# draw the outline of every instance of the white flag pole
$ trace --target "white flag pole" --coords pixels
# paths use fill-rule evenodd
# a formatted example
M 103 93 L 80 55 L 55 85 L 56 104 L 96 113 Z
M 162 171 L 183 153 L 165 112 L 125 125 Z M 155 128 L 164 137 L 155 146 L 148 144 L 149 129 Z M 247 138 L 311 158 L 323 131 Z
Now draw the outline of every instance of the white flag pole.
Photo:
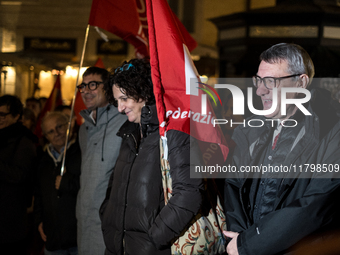
M 66 135 L 66 140 L 63 155 L 64 153 L 63 158 L 62 165 L 61 167 L 60 174 L 62 177 L 65 171 L 65 164 L 66 154 L 68 143 L 68 141 L 71 129 L 71 125 L 74 114 L 74 108 L 77 91 L 78 91 L 77 86 L 79 81 L 80 71 L 82 67 L 85 53 L 86 46 L 88 38 L 89 30 L 90 26 L 88 23 L 86 30 L 84 42 L 81 56 L 78 73 L 76 81 L 75 90 L 72 101 L 71 112 Z

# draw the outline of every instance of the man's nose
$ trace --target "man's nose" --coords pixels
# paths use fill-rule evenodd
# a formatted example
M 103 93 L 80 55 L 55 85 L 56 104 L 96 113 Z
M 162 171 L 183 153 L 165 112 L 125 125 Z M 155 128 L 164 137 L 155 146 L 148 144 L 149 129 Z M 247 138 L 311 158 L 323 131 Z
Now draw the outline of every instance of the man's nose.
M 257 86 L 256 94 L 259 96 L 264 95 L 269 93 L 269 91 L 265 86 L 263 81 L 262 81 L 258 83 L 258 88 Z
M 58 129 L 56 129 L 55 132 L 55 136 L 59 136 L 64 134 L 65 132 L 65 131 Z
M 84 93 L 90 93 L 91 90 L 90 90 L 88 85 L 87 84 L 84 88 Z

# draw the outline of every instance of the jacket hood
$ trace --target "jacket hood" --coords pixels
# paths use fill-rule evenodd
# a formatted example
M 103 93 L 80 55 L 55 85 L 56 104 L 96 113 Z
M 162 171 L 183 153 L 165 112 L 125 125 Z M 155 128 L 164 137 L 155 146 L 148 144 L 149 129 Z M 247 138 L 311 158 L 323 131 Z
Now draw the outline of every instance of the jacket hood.
M 117 134 L 117 135 L 122 137 L 125 134 L 129 134 L 134 133 L 137 128 L 138 132 L 141 125 L 142 129 L 143 137 L 147 137 L 148 135 L 149 134 L 155 132 L 159 127 L 158 117 L 157 116 L 156 106 L 155 104 L 153 105 L 148 105 L 144 106 L 141 110 L 141 121 L 140 125 L 138 123 L 132 123 L 127 120 L 121 127 Z
M 157 113 L 156 105 L 155 104 L 153 105 L 147 105 L 142 108 L 141 113 L 141 122 L 143 137 L 146 137 L 149 133 L 153 133 L 154 131 L 158 130 L 159 126 L 159 123 Z
M 80 114 L 85 120 L 87 123 L 86 125 L 90 125 L 95 126 L 105 125 L 104 133 L 103 138 L 101 151 L 102 157 L 102 161 L 104 161 L 104 145 L 106 134 L 107 127 L 110 121 L 111 121 L 117 116 L 120 114 L 115 106 L 111 105 L 108 105 L 104 107 L 100 107 L 95 110 L 97 111 L 96 118 L 96 123 L 94 123 L 90 115 L 92 111 L 86 109 L 81 111 Z M 115 110 L 110 110 L 113 109 Z
M 111 121 L 114 117 L 120 114 L 115 106 L 111 105 L 106 105 L 108 106 L 96 108 L 97 112 L 96 124 L 94 124 L 90 115 L 92 111 L 91 111 L 87 109 L 81 111 L 80 114 L 84 119 L 88 121 L 88 123 L 95 125 L 106 124 Z M 110 111 L 111 108 L 115 108 L 116 110 L 114 111 Z

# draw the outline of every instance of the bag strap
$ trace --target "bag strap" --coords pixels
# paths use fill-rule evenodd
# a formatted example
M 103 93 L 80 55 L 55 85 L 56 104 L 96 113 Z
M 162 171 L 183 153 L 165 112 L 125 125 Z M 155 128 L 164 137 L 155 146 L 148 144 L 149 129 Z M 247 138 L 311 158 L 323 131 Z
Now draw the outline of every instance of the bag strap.
M 172 191 L 172 183 L 170 173 L 170 167 L 168 159 L 168 150 L 167 141 L 166 137 L 161 137 L 159 146 L 160 148 L 160 164 L 162 179 L 163 190 L 164 196 L 165 205 L 167 204 L 169 199 L 170 199 Z

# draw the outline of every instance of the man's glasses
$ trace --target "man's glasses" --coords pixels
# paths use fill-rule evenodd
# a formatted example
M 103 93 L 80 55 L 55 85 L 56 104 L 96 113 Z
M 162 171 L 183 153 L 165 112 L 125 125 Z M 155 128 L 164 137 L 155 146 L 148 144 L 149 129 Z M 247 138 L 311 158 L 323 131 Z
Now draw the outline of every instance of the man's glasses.
M 135 68 L 133 64 L 129 63 L 130 64 L 125 64 L 122 66 L 115 69 L 115 73 L 129 70 L 131 67 Z
M 56 128 L 45 133 L 46 136 L 54 136 L 55 134 L 64 132 L 66 129 L 66 125 L 69 123 L 65 123 L 58 125 L 55 127 Z
M 278 87 L 279 84 L 282 79 L 291 78 L 296 76 L 300 76 L 302 74 L 293 74 L 295 75 L 291 75 L 282 77 L 265 77 L 261 78 L 261 77 L 257 75 L 253 76 L 253 85 L 257 88 L 263 81 L 264 86 L 269 90 L 271 90 L 276 87 Z
M 100 84 L 105 83 L 101 81 L 90 81 L 90 82 L 86 84 L 87 83 L 82 83 L 79 85 L 77 87 L 79 91 L 79 92 L 84 93 L 87 85 L 88 87 L 88 89 L 92 91 L 97 89 Z
M 4 120 L 5 119 L 7 115 L 12 114 L 10 112 L 6 113 L 0 112 L 0 119 Z

